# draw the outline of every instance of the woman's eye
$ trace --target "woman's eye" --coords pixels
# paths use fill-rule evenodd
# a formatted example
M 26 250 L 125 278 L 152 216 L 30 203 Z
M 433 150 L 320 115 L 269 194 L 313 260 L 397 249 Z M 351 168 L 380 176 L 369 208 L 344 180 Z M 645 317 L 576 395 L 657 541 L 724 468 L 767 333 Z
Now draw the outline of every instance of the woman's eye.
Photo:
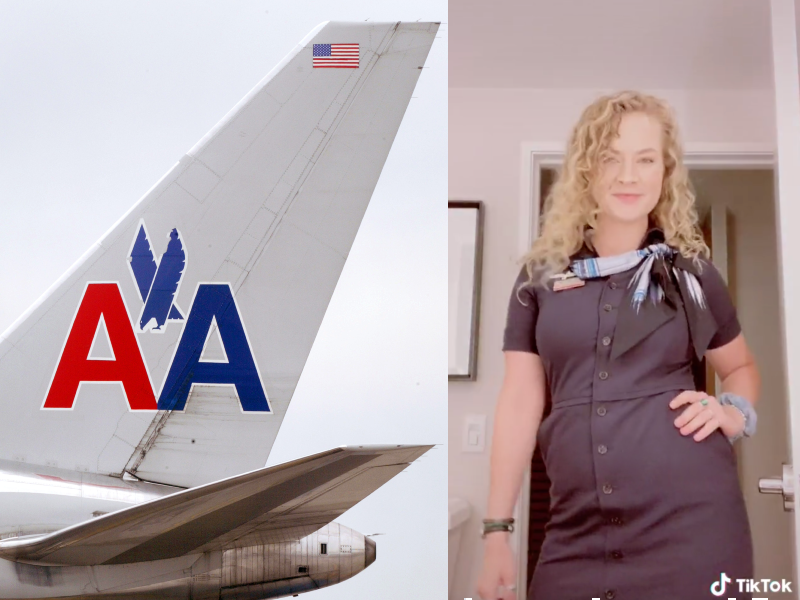
M 653 158 L 645 158 L 641 160 L 646 163 L 653 163 L 655 162 Z

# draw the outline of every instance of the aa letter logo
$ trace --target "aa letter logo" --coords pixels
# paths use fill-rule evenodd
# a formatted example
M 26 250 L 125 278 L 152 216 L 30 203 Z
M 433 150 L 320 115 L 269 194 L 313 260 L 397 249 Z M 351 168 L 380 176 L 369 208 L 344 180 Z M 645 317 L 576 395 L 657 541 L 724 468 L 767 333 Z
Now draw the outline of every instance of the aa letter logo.
M 171 229 L 166 250 L 157 261 L 143 221 L 135 234 L 129 258 L 130 270 L 143 305 L 137 324 L 132 323 L 118 282 L 88 282 L 69 330 L 42 408 L 72 410 L 82 384 L 115 383 L 121 386 L 131 411 L 184 410 L 194 384 L 233 386 L 244 412 L 272 412 L 269 404 L 236 301 L 229 283 L 199 283 L 186 318 L 176 304 L 176 298 L 186 266 L 186 251 L 178 229 Z M 156 396 L 136 335 L 163 332 L 169 321 L 185 322 L 160 393 Z M 211 334 L 217 332 L 225 354 L 222 360 L 202 360 L 203 350 Z M 110 346 L 108 356 L 92 356 L 97 336 L 104 329 Z

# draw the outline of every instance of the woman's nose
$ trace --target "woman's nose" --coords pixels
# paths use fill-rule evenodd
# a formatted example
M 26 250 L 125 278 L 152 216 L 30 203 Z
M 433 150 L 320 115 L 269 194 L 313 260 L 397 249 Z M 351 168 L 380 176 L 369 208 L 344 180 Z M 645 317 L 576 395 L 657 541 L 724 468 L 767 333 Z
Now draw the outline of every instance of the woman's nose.
M 620 183 L 634 182 L 638 180 L 638 172 L 636 166 L 635 161 L 626 159 L 620 162 L 620 166 L 618 174 L 618 179 Z

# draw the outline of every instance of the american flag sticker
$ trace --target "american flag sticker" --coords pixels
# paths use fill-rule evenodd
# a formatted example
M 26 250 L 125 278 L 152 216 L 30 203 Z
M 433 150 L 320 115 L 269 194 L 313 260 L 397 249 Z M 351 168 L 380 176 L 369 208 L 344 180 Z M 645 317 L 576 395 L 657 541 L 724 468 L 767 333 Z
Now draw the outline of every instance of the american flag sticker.
M 353 44 L 313 44 L 313 68 L 359 68 L 359 43 Z

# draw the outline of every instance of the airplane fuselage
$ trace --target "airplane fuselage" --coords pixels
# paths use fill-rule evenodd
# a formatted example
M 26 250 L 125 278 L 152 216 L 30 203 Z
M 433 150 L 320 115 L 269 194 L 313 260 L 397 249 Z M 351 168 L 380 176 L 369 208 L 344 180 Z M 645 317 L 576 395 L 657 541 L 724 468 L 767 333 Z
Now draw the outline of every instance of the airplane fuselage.
M 0 460 L 0 540 L 50 533 L 81 522 L 137 504 L 162 497 L 177 492 L 180 488 L 137 481 L 128 481 L 121 478 L 57 468 L 37 466 L 19 462 Z

